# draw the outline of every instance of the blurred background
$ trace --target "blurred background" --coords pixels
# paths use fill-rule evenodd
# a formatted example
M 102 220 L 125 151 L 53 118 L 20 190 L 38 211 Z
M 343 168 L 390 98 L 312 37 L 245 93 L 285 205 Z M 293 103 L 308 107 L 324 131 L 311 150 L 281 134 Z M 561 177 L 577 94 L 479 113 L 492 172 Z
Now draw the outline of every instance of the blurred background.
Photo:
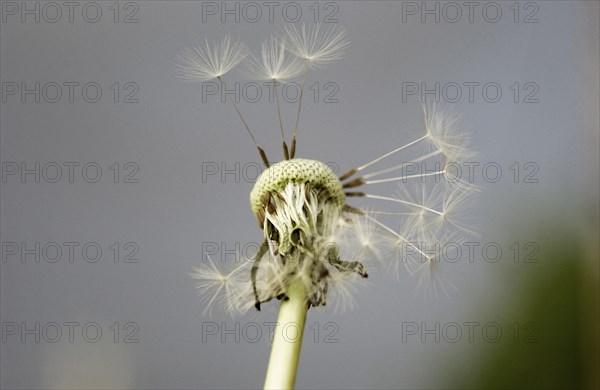
M 367 286 L 356 289 L 354 309 L 339 313 L 330 308 L 310 310 L 297 380 L 297 388 L 598 388 L 599 174 L 599 3 L 586 1 L 460 2 L 359 1 L 337 2 L 203 2 L 177 1 L 1 2 L 0 36 L 1 116 L 0 120 L 2 261 L 0 265 L 1 321 L 0 384 L 2 388 L 107 388 L 168 389 L 261 388 L 270 351 L 269 334 L 277 315 L 276 302 L 234 319 L 218 310 L 207 316 L 189 274 L 210 253 L 213 259 L 230 262 L 254 248 L 261 235 L 247 200 L 261 165 L 255 149 L 232 110 L 210 84 L 183 83 L 176 75 L 176 56 L 183 48 L 221 39 L 226 34 L 242 38 L 254 49 L 285 21 L 343 25 L 352 43 L 343 60 L 309 74 L 298 145 L 299 156 L 327 162 L 339 174 L 410 140 L 422 130 L 422 99 L 436 99 L 459 114 L 479 157 L 463 173 L 483 189 L 468 209 L 469 226 L 479 233 L 458 261 L 440 264 L 440 274 L 457 288 L 436 297 L 422 297 L 410 275 L 371 271 Z M 230 84 L 247 119 L 271 159 L 281 158 L 277 122 L 267 91 L 233 73 Z M 295 105 L 284 102 L 285 121 L 292 124 Z M 286 97 L 295 100 L 293 87 Z

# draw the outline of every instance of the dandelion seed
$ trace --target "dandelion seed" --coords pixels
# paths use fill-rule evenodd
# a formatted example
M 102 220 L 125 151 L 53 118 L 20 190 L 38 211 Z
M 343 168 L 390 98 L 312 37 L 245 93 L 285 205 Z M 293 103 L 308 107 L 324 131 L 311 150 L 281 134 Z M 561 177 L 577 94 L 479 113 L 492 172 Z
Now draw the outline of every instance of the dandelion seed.
M 459 164 L 474 157 L 474 152 L 468 147 L 469 137 L 463 132 L 458 130 L 456 126 L 461 117 L 447 110 L 441 109 L 439 105 L 431 103 L 424 105 L 423 110 L 424 110 L 425 126 L 427 133 L 427 139 L 433 146 L 437 150 L 441 151 L 448 161 Z
M 207 253 L 207 262 L 200 267 L 195 267 L 191 275 L 194 279 L 198 280 L 196 287 L 198 293 L 206 302 L 206 306 L 202 314 L 211 314 L 213 305 L 218 304 L 226 311 L 233 313 L 239 311 L 241 302 L 243 298 L 242 283 L 240 283 L 242 277 L 241 272 L 249 263 L 244 262 L 227 274 L 222 273 L 216 266 Z
M 251 54 L 248 64 L 248 72 L 251 77 L 262 80 L 285 81 L 299 76 L 302 72 L 304 68 L 303 63 L 299 58 L 286 52 L 286 44 L 284 40 L 279 40 L 272 36 L 270 39 L 262 43 L 260 57 Z
M 310 67 L 317 67 L 329 64 L 342 58 L 345 50 L 350 43 L 346 38 L 346 31 L 336 26 L 329 27 L 325 29 L 320 24 L 308 25 L 308 26 L 303 23 L 299 29 L 294 24 L 284 25 L 284 39 L 291 52 L 298 57 L 306 61 Z
M 211 47 L 206 39 L 206 48 L 185 48 L 178 56 L 179 63 L 177 63 L 179 75 L 184 79 L 194 81 L 206 81 L 217 78 L 223 84 L 222 76 L 228 72 L 247 57 L 248 53 L 246 46 L 242 41 L 232 41 L 228 35 L 220 43 Z M 269 165 L 268 159 L 264 151 L 257 142 L 248 124 L 244 118 L 235 100 L 229 100 L 233 106 L 236 112 L 257 149 L 266 167 L 270 166 Z
M 294 159 L 296 146 L 296 139 L 300 118 L 304 93 L 304 89 L 307 79 L 308 69 L 326 65 L 342 58 L 346 48 L 350 43 L 346 38 L 346 33 L 344 29 L 334 26 L 325 29 L 321 29 L 321 24 L 316 24 L 307 26 L 303 23 L 299 30 L 294 24 L 285 25 L 283 28 L 283 36 L 282 41 L 286 42 L 286 47 L 295 55 L 304 61 L 304 73 L 299 96 L 295 127 L 292 136 L 290 157 Z
M 279 95 L 277 91 L 277 86 L 280 81 L 291 79 L 301 74 L 304 67 L 302 61 L 297 57 L 286 54 L 286 48 L 285 41 L 271 37 L 271 39 L 262 43 L 261 56 L 259 60 L 256 56 L 251 56 L 251 60 L 248 63 L 249 73 L 260 80 L 268 80 L 272 81 L 273 94 L 275 98 L 278 118 L 282 140 L 283 151 L 285 159 L 289 159 L 289 150 L 285 139 L 285 135 L 281 113 Z
M 205 48 L 198 47 L 184 49 L 178 56 L 179 63 L 177 64 L 180 77 L 187 80 L 196 81 L 206 81 L 220 77 L 227 73 L 233 68 L 246 58 L 248 53 L 245 45 L 241 40 L 232 41 L 229 36 L 225 36 L 221 42 L 211 47 L 207 39 Z
M 353 236 L 351 239 L 354 245 L 347 243 L 349 247 L 354 246 L 352 253 L 352 257 L 358 259 L 364 259 L 370 263 L 377 264 L 384 259 L 388 251 L 389 241 L 388 237 L 383 236 L 373 221 L 373 219 L 363 217 L 355 218 L 353 220 L 353 224 L 349 229 Z M 370 209 L 364 209 L 365 215 L 373 215 Z

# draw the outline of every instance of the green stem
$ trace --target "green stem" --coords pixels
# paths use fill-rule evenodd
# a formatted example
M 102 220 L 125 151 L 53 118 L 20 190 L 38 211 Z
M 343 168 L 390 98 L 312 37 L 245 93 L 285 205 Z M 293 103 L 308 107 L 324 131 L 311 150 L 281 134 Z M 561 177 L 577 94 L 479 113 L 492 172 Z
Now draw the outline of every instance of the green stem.
M 305 289 L 301 279 L 297 278 L 289 285 L 287 293 L 288 300 L 281 302 L 277 323 L 275 330 L 271 353 L 264 388 L 267 389 L 293 389 L 295 381 L 308 307 Z

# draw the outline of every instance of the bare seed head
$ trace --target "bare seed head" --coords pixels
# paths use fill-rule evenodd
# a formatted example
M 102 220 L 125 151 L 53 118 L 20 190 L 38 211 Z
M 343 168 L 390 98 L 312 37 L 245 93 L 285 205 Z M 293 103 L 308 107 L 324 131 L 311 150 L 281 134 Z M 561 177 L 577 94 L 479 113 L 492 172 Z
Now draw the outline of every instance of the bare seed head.
M 250 194 L 250 206 L 263 232 L 263 241 L 254 257 L 237 266 L 229 272 L 220 272 L 211 259 L 192 273 L 198 281 L 198 290 L 207 303 L 206 312 L 216 303 L 231 312 L 242 312 L 274 299 L 284 299 L 291 283 L 300 279 L 307 294 L 307 303 L 313 306 L 322 306 L 334 299 L 334 306 L 352 307 L 353 302 L 351 292 L 368 276 L 366 264 L 371 267 L 383 262 L 386 270 L 403 265 L 410 274 L 417 276 L 417 285 L 427 293 L 447 290 L 450 285 L 439 271 L 439 261 L 442 251 L 430 249 L 462 241 L 462 234 L 474 234 L 462 222 L 461 213 L 477 186 L 463 181 L 451 168 L 473 157 L 466 134 L 457 125 L 459 117 L 433 104 L 424 106 L 425 121 L 423 135 L 348 171 L 339 177 L 325 164 L 318 161 L 294 158 L 296 137 L 302 100 L 299 101 L 290 154 L 287 149 L 279 101 L 275 99 L 286 160 L 270 165 L 263 150 L 258 146 L 236 103 L 232 103 L 258 149 L 267 168 L 258 179 Z M 261 47 L 260 56 L 252 55 L 248 63 L 248 70 L 257 79 L 278 81 L 290 79 L 303 74 L 305 82 L 308 69 L 327 65 L 341 58 L 349 43 L 344 30 L 337 27 L 325 28 L 318 24 L 298 26 L 291 24 L 283 27 L 282 36 L 265 41 Z M 219 44 L 202 48 L 186 49 L 179 54 L 179 72 L 184 79 L 201 81 L 220 78 L 248 56 L 244 43 L 225 37 Z M 396 181 L 399 189 L 396 194 L 377 194 L 378 185 Z M 371 202 L 360 207 L 347 204 L 349 200 Z

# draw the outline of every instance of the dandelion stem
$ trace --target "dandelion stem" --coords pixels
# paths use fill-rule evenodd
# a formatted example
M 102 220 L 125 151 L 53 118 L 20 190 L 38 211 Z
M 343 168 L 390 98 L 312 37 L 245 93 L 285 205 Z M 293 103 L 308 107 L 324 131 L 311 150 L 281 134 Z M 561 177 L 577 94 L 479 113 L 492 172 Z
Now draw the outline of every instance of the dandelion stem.
M 270 359 L 267 371 L 264 389 L 292 389 L 294 386 L 304 330 L 308 307 L 305 288 L 301 279 L 297 277 L 289 286 L 286 294 L 289 300 L 282 300 L 274 335 Z

